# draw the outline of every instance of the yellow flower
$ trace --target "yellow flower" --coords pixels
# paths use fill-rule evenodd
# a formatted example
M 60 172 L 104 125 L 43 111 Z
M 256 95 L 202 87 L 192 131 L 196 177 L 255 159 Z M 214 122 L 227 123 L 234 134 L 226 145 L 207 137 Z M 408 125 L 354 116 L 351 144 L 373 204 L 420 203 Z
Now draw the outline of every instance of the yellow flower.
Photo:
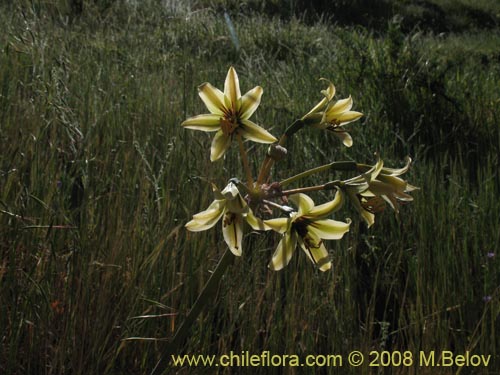
M 412 161 L 410 157 L 408 157 L 405 166 L 398 169 L 386 168 L 382 168 L 380 172 L 374 180 L 370 182 L 368 190 L 360 194 L 367 199 L 374 197 L 381 197 L 388 203 L 397 214 L 399 213 L 399 202 L 408 202 L 413 201 L 413 197 L 407 193 L 418 189 L 417 187 L 413 186 L 398 176 L 402 175 L 408 171 Z
M 348 180 L 344 181 L 343 188 L 354 207 L 359 213 L 368 226 L 369 227 L 373 225 L 375 220 L 375 210 L 371 210 L 369 203 L 366 202 L 366 198 L 360 195 L 368 190 L 371 182 L 375 180 L 375 179 L 383 168 L 383 162 L 379 157 L 376 164 L 371 167 L 367 166 L 367 168 L 362 167 L 363 174 L 355 177 Z
M 249 119 L 260 104 L 261 98 L 263 91 L 259 85 L 242 96 L 241 95 L 238 77 L 235 69 L 230 67 L 225 81 L 224 92 L 214 87 L 209 83 L 205 83 L 199 86 L 199 94 L 211 114 L 204 114 L 192 117 L 183 122 L 182 126 L 186 128 L 216 133 L 211 146 L 211 161 L 215 161 L 222 157 L 231 144 L 233 138 L 236 134 L 250 140 L 261 143 L 273 143 L 278 140 L 265 130 L 251 121 Z
M 264 225 L 283 235 L 273 255 L 269 268 L 273 270 L 279 270 L 288 264 L 298 243 L 313 263 L 317 265 L 321 271 L 328 271 L 331 267 L 331 262 L 328 256 L 328 252 L 325 247 L 322 239 L 340 239 L 349 230 L 350 220 L 346 223 L 329 219 L 325 219 L 329 214 L 339 209 L 343 201 L 343 196 L 341 191 L 337 191 L 335 198 L 331 201 L 315 207 L 314 201 L 308 196 L 304 194 L 295 194 L 289 198 L 298 206 L 298 211 L 290 213 L 289 218 L 277 218 L 264 221 Z
M 357 120 L 362 116 L 362 113 L 351 110 L 353 103 L 351 96 L 334 102 L 332 101 L 336 91 L 334 85 L 326 79 L 321 79 L 330 83 L 326 90 L 322 90 L 324 97 L 318 104 L 301 119 L 305 124 L 321 129 L 325 129 L 333 132 L 335 136 L 341 139 L 344 145 L 348 147 L 352 147 L 352 138 L 343 128 L 344 125 Z
M 363 114 L 355 111 L 351 111 L 353 103 L 351 96 L 347 97 L 349 98 L 339 100 L 335 102 L 331 102 L 323 114 L 322 122 L 318 127 L 331 131 L 342 141 L 345 146 L 350 147 L 352 146 L 352 137 L 344 130 L 343 126 L 348 123 L 358 120 Z
M 317 125 L 321 122 L 323 116 L 323 112 L 327 106 L 333 98 L 335 94 L 336 89 L 332 82 L 326 79 L 322 78 L 319 80 L 328 82 L 328 88 L 320 92 L 324 95 L 324 98 L 313 107 L 307 114 L 303 116 L 301 120 L 307 124 L 312 126 Z
M 241 196 L 235 184 L 230 182 L 222 192 L 218 191 L 214 186 L 214 191 L 216 198 L 206 210 L 194 215 L 192 220 L 185 225 L 187 229 L 194 232 L 203 231 L 211 228 L 222 218 L 222 227 L 224 240 L 233 254 L 237 256 L 241 256 L 242 250 L 243 222 L 245 221 L 255 229 L 265 230 L 266 229 L 261 220 L 255 217 L 245 201 Z
M 353 179 L 345 182 L 345 189 L 351 201 L 369 227 L 374 223 L 375 214 L 384 210 L 386 201 L 398 215 L 399 211 L 399 202 L 408 202 L 413 200 L 412 196 L 407 193 L 418 189 L 402 179 L 399 176 L 407 172 L 411 164 L 411 158 L 408 157 L 405 166 L 398 169 L 384 168 L 381 159 L 372 167 L 360 164 L 358 168 L 363 174 L 365 181 L 357 180 Z

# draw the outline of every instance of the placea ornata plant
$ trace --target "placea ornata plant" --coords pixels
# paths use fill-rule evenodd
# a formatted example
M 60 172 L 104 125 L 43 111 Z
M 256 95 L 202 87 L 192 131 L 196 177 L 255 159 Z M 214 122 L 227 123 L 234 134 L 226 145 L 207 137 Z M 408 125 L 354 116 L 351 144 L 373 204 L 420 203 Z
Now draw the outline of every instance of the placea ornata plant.
M 314 128 L 333 134 L 347 147 L 352 147 L 352 138 L 346 130 L 345 125 L 361 118 L 363 113 L 351 110 L 354 102 L 351 97 L 335 100 L 335 87 L 330 81 L 323 79 L 328 86 L 322 92 L 323 98 L 307 113 L 287 127 L 279 140 L 263 128 L 249 120 L 260 104 L 263 90 L 259 85 L 241 96 L 238 77 L 234 68 L 230 66 L 225 82 L 223 92 L 206 82 L 198 87 L 199 95 L 210 113 L 198 115 L 187 119 L 181 125 L 186 128 L 214 133 L 210 151 L 210 159 L 214 162 L 222 158 L 233 143 L 237 144 L 245 174 L 244 178 L 230 177 L 222 190 L 213 184 L 214 200 L 207 209 L 196 214 L 186 225 L 187 229 L 194 232 L 208 230 L 221 221 L 223 237 L 228 247 L 197 300 L 170 342 L 166 351 L 152 372 L 159 375 L 168 364 L 169 354 L 175 354 L 196 318 L 205 306 L 230 262 L 232 255 L 239 256 L 243 255 L 242 240 L 244 231 L 249 227 L 256 231 L 274 231 L 281 235 L 268 268 L 278 271 L 287 265 L 297 247 L 301 248 L 312 262 L 322 271 L 330 270 L 332 264 L 324 240 L 340 240 L 348 230 L 352 220 L 339 221 L 328 218 L 348 200 L 368 226 L 374 225 L 375 214 L 382 211 L 387 203 L 398 214 L 400 202 L 409 202 L 413 198 L 408 194 L 416 188 L 399 177 L 410 169 L 411 160 L 408 156 L 405 166 L 399 169 L 385 168 L 380 157 L 372 166 L 349 161 L 336 161 L 304 171 L 280 181 L 269 181 L 273 165 L 287 156 L 286 143 L 299 129 Z M 311 175 L 318 175 L 331 170 L 355 173 L 354 177 L 343 180 L 327 181 L 317 185 L 297 187 L 288 190 L 289 185 L 296 183 Z M 256 178 L 252 175 L 244 140 L 266 144 L 270 144 Z M 328 189 L 335 192 L 332 200 L 318 205 L 306 193 Z
M 210 158 L 213 162 L 222 158 L 233 142 L 237 143 L 245 173 L 245 183 L 232 175 L 223 191 L 213 186 L 215 199 L 207 209 L 197 214 L 185 225 L 189 231 L 203 231 L 212 227 L 221 220 L 224 239 L 232 253 L 237 256 L 243 255 L 242 240 L 246 222 L 254 230 L 279 232 L 281 238 L 269 264 L 270 269 L 279 270 L 288 264 L 297 245 L 303 249 L 309 259 L 322 271 L 331 269 L 331 262 L 323 240 L 339 240 L 349 230 L 351 220 L 338 221 L 327 218 L 340 208 L 345 200 L 349 200 L 369 227 L 373 225 L 376 213 L 382 211 L 387 202 L 398 214 L 400 202 L 407 202 L 413 199 L 408 193 L 416 188 L 399 177 L 409 169 L 411 159 L 407 158 L 406 165 L 399 169 L 384 168 L 380 157 L 373 166 L 351 162 L 335 162 L 305 171 L 281 181 L 269 181 L 272 165 L 286 156 L 285 142 L 296 132 L 305 128 L 316 128 L 331 133 L 340 139 L 346 147 L 352 146 L 352 139 L 344 125 L 362 118 L 362 113 L 352 110 L 353 102 L 351 97 L 335 100 L 335 86 L 323 78 L 329 87 L 322 91 L 323 98 L 306 114 L 289 126 L 279 140 L 249 119 L 260 104 L 263 91 L 259 85 L 241 96 L 238 77 L 234 68 L 230 66 L 225 82 L 223 92 L 208 83 L 199 86 L 199 94 L 210 113 L 198 115 L 185 120 L 181 125 L 185 128 L 215 133 L 211 146 Z M 286 190 L 287 186 L 313 174 L 319 174 L 328 170 L 357 171 L 360 175 L 344 180 L 328 181 L 320 185 L 300 187 Z M 243 139 L 270 145 L 256 180 L 252 175 Z M 320 190 L 336 190 L 333 200 L 317 206 L 306 193 Z

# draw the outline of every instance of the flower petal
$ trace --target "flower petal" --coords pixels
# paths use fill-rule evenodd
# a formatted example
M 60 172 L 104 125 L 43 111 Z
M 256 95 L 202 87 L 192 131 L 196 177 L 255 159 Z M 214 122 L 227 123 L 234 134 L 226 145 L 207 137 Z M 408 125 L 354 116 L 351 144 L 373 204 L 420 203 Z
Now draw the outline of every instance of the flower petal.
M 355 111 L 348 111 L 341 114 L 337 117 L 337 121 L 342 125 L 358 120 L 359 118 L 363 116 L 363 114 L 359 112 Z
M 253 114 L 260 104 L 263 91 L 262 87 L 258 86 L 253 89 L 249 91 L 241 98 L 240 117 L 242 119 L 246 119 L 250 118 L 252 114 Z
M 243 137 L 252 141 L 260 143 L 272 143 L 277 142 L 277 139 L 271 134 L 258 125 L 247 119 L 241 119 L 242 126 L 239 127 L 238 130 Z
M 240 89 L 238 76 L 235 69 L 231 66 L 228 71 L 225 82 L 224 89 L 224 94 L 230 102 L 234 113 L 236 113 L 239 109 L 239 99 L 241 98 L 241 94 Z M 227 105 L 227 100 L 226 103 Z
M 299 194 L 294 194 L 289 197 L 292 202 L 295 203 L 298 208 L 298 216 L 306 216 L 314 207 L 314 201 L 310 197 L 303 193 L 297 193 Z
M 330 81 L 329 80 L 324 78 L 320 78 L 320 81 L 323 81 L 328 82 L 328 86 L 327 89 L 322 90 L 321 92 L 325 97 L 329 101 L 331 101 L 335 95 L 336 90 L 334 84 Z
M 318 266 L 321 271 L 328 271 L 331 267 L 331 262 L 329 259 L 329 255 L 321 239 L 315 234 L 309 231 L 308 230 L 305 237 L 298 237 L 298 242 L 301 247 L 307 255 L 312 262 Z
M 255 216 L 251 210 L 249 210 L 245 216 L 244 216 L 247 222 L 254 230 L 258 230 L 263 231 L 271 230 L 272 228 L 265 223 L 264 221 L 259 218 Z
M 388 203 L 395 212 L 397 214 L 399 214 L 399 204 L 396 198 L 392 195 L 382 195 L 381 197 Z
M 219 130 L 212 141 L 211 148 L 211 155 L 210 157 L 211 161 L 215 161 L 222 157 L 231 144 L 231 137 L 224 134 L 222 130 Z
M 225 241 L 232 253 L 236 256 L 241 256 L 242 252 L 243 221 L 243 219 L 241 215 L 229 212 L 226 212 L 223 219 L 222 224 L 223 236 Z
M 268 267 L 272 270 L 276 271 L 280 270 L 284 267 L 289 263 L 291 259 L 296 246 L 297 240 L 297 235 L 293 232 L 286 232 L 282 237 L 274 253 L 271 261 Z
M 410 191 L 420 190 L 420 188 L 412 185 L 408 183 L 407 183 L 406 187 L 405 192 L 412 192 Z
M 210 228 L 214 226 L 220 219 L 224 212 L 225 205 L 225 201 L 215 200 L 210 205 L 206 210 L 194 215 L 192 220 L 188 222 L 185 226 L 188 230 L 193 232 L 202 231 Z
M 238 193 L 236 197 L 231 199 L 227 199 L 227 201 L 226 206 L 228 211 L 239 214 L 245 214 L 248 212 L 249 208 L 247 204 L 247 203 L 242 196 Z
M 321 218 L 326 216 L 333 212 L 338 210 L 342 206 L 343 202 L 343 195 L 342 191 L 338 190 L 333 200 L 329 202 L 319 205 L 311 209 L 305 216 L 308 218 Z
M 287 231 L 290 226 L 292 219 L 290 218 L 273 218 L 275 219 L 264 220 L 264 224 L 271 229 L 281 234 Z
M 224 112 L 225 107 L 224 102 L 224 94 L 218 89 L 213 86 L 209 83 L 204 83 L 198 87 L 200 97 L 205 104 L 208 109 L 212 114 L 216 114 L 222 116 Z
M 345 233 L 349 231 L 350 221 L 349 219 L 347 223 L 339 221 L 328 219 L 322 220 L 316 220 L 307 226 L 309 230 L 320 238 L 330 240 L 337 240 L 342 238 Z
M 226 199 L 231 200 L 235 198 L 239 193 L 239 191 L 237 187 L 233 182 L 229 182 L 229 183 L 221 192 L 221 193 L 225 198 Z
M 347 190 L 347 194 L 349 198 L 350 201 L 366 223 L 368 227 L 370 227 L 374 224 L 375 220 L 375 215 L 364 209 L 361 204 L 357 196 L 353 191 Z
M 351 109 L 353 104 L 351 96 L 347 97 L 349 98 L 339 100 L 334 103 L 330 103 L 324 114 L 326 123 L 327 122 L 331 122 L 337 119 L 339 115 Z
M 396 186 L 393 185 L 393 184 L 382 182 L 378 180 L 375 180 L 370 183 L 369 191 L 373 193 L 373 194 L 377 196 L 394 194 L 397 190 Z
M 349 133 L 345 131 L 340 131 L 336 130 L 332 132 L 335 136 L 339 138 L 346 147 L 351 147 L 353 143 L 352 137 L 351 137 Z
M 399 177 L 391 176 L 387 176 L 380 174 L 379 175 L 376 180 L 379 180 L 384 183 L 388 184 L 394 187 L 395 191 L 399 191 L 401 192 L 406 191 L 407 187 L 407 182 Z
M 332 82 L 326 79 L 323 78 L 319 80 L 323 80 L 329 83 L 329 85 L 327 89 L 321 91 L 321 92 L 325 97 L 312 108 L 302 119 L 303 120 L 310 116 L 311 115 L 316 113 L 322 111 L 327 104 L 332 100 L 335 94 L 335 87 Z
M 403 167 L 398 169 L 388 168 L 383 168 L 381 172 L 381 174 L 389 176 L 398 176 L 407 172 L 408 171 L 412 161 L 411 157 L 407 156 L 406 159 L 406 165 Z
M 199 130 L 209 132 L 216 131 L 220 129 L 220 116 L 216 114 L 204 114 L 198 115 L 187 119 L 180 125 L 188 129 Z
M 362 175 L 366 182 L 371 182 L 375 180 L 380 173 L 383 167 L 383 160 L 378 157 L 377 155 L 377 161 L 374 166 L 373 166 L 367 171 L 362 174 Z

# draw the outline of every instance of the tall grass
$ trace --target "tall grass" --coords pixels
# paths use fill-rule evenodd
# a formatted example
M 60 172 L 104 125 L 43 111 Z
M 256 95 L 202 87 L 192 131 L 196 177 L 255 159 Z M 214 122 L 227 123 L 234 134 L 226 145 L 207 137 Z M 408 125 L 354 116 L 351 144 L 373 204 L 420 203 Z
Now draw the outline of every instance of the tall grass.
M 344 353 L 354 350 L 449 350 L 493 355 L 491 366 L 476 373 L 491 373 L 499 368 L 498 346 L 500 269 L 499 265 L 498 92 L 500 73 L 497 53 L 498 33 L 453 35 L 405 34 L 396 20 L 382 34 L 320 22 L 307 26 L 299 18 L 286 21 L 258 15 L 243 18 L 231 13 L 241 45 L 240 52 L 233 45 L 223 16 L 210 9 L 118 3 L 104 9 L 88 5 L 85 13 L 71 20 L 56 3 L 28 2 L 15 6 L 3 5 L 0 18 L 6 29 L 0 37 L 0 234 L 0 329 L 1 333 L 0 370 L 6 374 L 146 374 L 160 357 L 160 340 L 170 338 L 197 297 L 226 246 L 219 230 L 190 234 L 182 227 L 192 214 L 206 208 L 212 199 L 209 177 L 221 187 L 228 177 L 243 175 L 233 151 L 227 158 L 228 171 L 208 160 L 209 136 L 182 130 L 179 124 L 187 117 L 205 111 L 195 88 L 206 80 L 221 88 L 228 65 L 236 65 L 243 91 L 259 84 L 264 87 L 264 99 L 255 119 L 277 136 L 296 117 L 303 114 L 320 98 L 321 77 L 333 79 L 342 98 L 352 93 L 356 109 L 366 113 L 361 123 L 352 126 L 354 148 L 345 151 L 336 140 L 318 132 L 303 132 L 289 147 L 290 157 L 274 174 L 278 178 L 333 159 L 371 162 L 377 150 L 390 165 L 398 165 L 408 153 L 416 159 L 409 180 L 421 188 L 411 205 L 403 207 L 400 219 L 385 211 L 371 230 L 355 224 L 346 239 L 329 243 L 335 272 L 319 274 L 299 252 L 285 270 L 275 273 L 266 268 L 278 238 L 250 233 L 245 237 L 243 257 L 236 259 L 219 287 L 218 296 L 194 326 L 183 352 L 209 354 L 247 351 L 296 354 Z M 251 148 L 251 160 L 260 160 L 265 149 Z M 338 217 L 357 217 L 347 208 Z M 324 373 L 344 373 L 350 370 L 332 368 Z M 214 373 L 214 368 L 197 369 L 201 373 Z M 270 367 L 252 370 L 270 374 Z M 152 340 L 123 340 L 134 336 Z

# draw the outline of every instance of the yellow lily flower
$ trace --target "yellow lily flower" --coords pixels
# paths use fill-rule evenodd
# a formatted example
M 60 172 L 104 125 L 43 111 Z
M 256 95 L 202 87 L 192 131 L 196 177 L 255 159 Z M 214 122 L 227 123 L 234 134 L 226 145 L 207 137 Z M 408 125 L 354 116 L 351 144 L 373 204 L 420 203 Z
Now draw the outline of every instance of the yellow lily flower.
M 374 204 L 374 201 L 368 202 L 366 198 L 360 195 L 368 190 L 371 182 L 374 181 L 381 171 L 383 167 L 383 162 L 379 157 L 374 166 L 366 168 L 362 168 L 364 173 L 361 175 L 350 179 L 344 182 L 343 188 L 354 207 L 359 213 L 366 223 L 369 228 L 375 223 L 375 209 L 372 210 L 370 204 Z
M 321 91 L 324 96 L 324 98 L 313 107 L 307 114 L 303 116 L 301 120 L 305 122 L 306 124 L 311 125 L 319 124 L 321 121 L 323 116 L 323 112 L 327 106 L 332 100 L 334 96 L 336 91 L 335 87 L 332 82 L 324 78 L 322 78 L 319 80 L 328 82 L 328 88 Z
M 353 103 L 351 96 L 347 97 L 349 98 L 339 100 L 335 102 L 331 102 L 323 114 L 322 121 L 318 127 L 324 129 L 331 131 L 342 141 L 345 146 L 350 147 L 352 146 L 352 137 L 343 128 L 344 125 L 357 120 L 364 115 L 358 111 L 351 111 Z
M 341 207 L 343 200 L 343 195 L 341 191 L 337 191 L 335 198 L 331 201 L 315 207 L 314 201 L 308 196 L 302 193 L 293 195 L 289 198 L 298 206 L 298 211 L 290 213 L 289 218 L 280 218 L 264 220 L 264 225 L 283 235 L 273 255 L 269 268 L 273 270 L 280 270 L 288 264 L 298 243 L 307 255 L 311 261 L 317 265 L 321 271 L 328 271 L 331 267 L 331 261 L 329 260 L 328 253 L 323 243 L 323 239 L 340 239 L 349 230 L 350 220 L 346 223 L 329 219 L 325 219 L 329 214 L 337 210 Z
M 211 145 L 211 161 L 215 161 L 222 157 L 231 144 L 235 135 L 260 143 L 273 143 L 278 140 L 268 132 L 248 119 L 252 116 L 260 103 L 263 90 L 259 85 L 245 94 L 241 95 L 238 77 L 235 69 L 230 67 L 225 81 L 224 92 L 214 87 L 209 83 L 205 83 L 199 86 L 199 95 L 209 110 L 211 114 L 204 114 L 192 117 L 184 121 L 181 125 L 185 128 L 210 132 L 216 132 Z
M 352 137 L 342 128 L 346 124 L 357 120 L 364 114 L 351 110 L 353 104 L 351 96 L 345 99 L 342 99 L 335 102 L 332 101 L 336 91 L 335 87 L 330 81 L 323 79 L 329 83 L 328 89 L 322 90 L 324 98 L 304 116 L 301 119 L 304 123 L 319 129 L 325 129 L 333 132 L 335 136 L 341 139 L 344 145 L 348 147 L 352 147 Z
M 185 226 L 189 231 L 197 232 L 206 230 L 212 228 L 222 217 L 222 228 L 224 240 L 233 254 L 237 256 L 241 256 L 242 250 L 243 222 L 245 221 L 255 229 L 262 230 L 267 229 L 261 220 L 255 217 L 245 201 L 241 196 L 235 184 L 234 185 L 231 181 L 221 193 L 215 186 L 214 191 L 216 198 L 206 210 L 194 215 L 192 220 L 188 222 Z
M 407 193 L 418 189 L 402 179 L 399 176 L 407 172 L 411 164 L 411 158 L 408 157 L 406 165 L 401 169 L 384 168 L 381 160 L 378 161 L 375 166 L 371 167 L 367 165 L 358 165 L 359 170 L 364 172 L 365 182 L 357 185 L 350 181 L 345 184 L 347 194 L 354 206 L 358 211 L 369 227 L 374 223 L 375 214 L 384 210 L 386 201 L 398 215 L 399 211 L 399 202 L 408 202 L 413 200 L 412 196 Z
M 408 171 L 412 161 L 409 156 L 405 166 L 399 169 L 386 168 L 382 168 L 376 179 L 370 182 L 368 190 L 360 194 L 366 199 L 373 199 L 373 197 L 380 197 L 388 203 L 397 214 L 399 213 L 399 202 L 408 202 L 413 201 L 413 197 L 408 193 L 419 189 L 417 187 L 413 186 L 398 176 L 402 175 Z

